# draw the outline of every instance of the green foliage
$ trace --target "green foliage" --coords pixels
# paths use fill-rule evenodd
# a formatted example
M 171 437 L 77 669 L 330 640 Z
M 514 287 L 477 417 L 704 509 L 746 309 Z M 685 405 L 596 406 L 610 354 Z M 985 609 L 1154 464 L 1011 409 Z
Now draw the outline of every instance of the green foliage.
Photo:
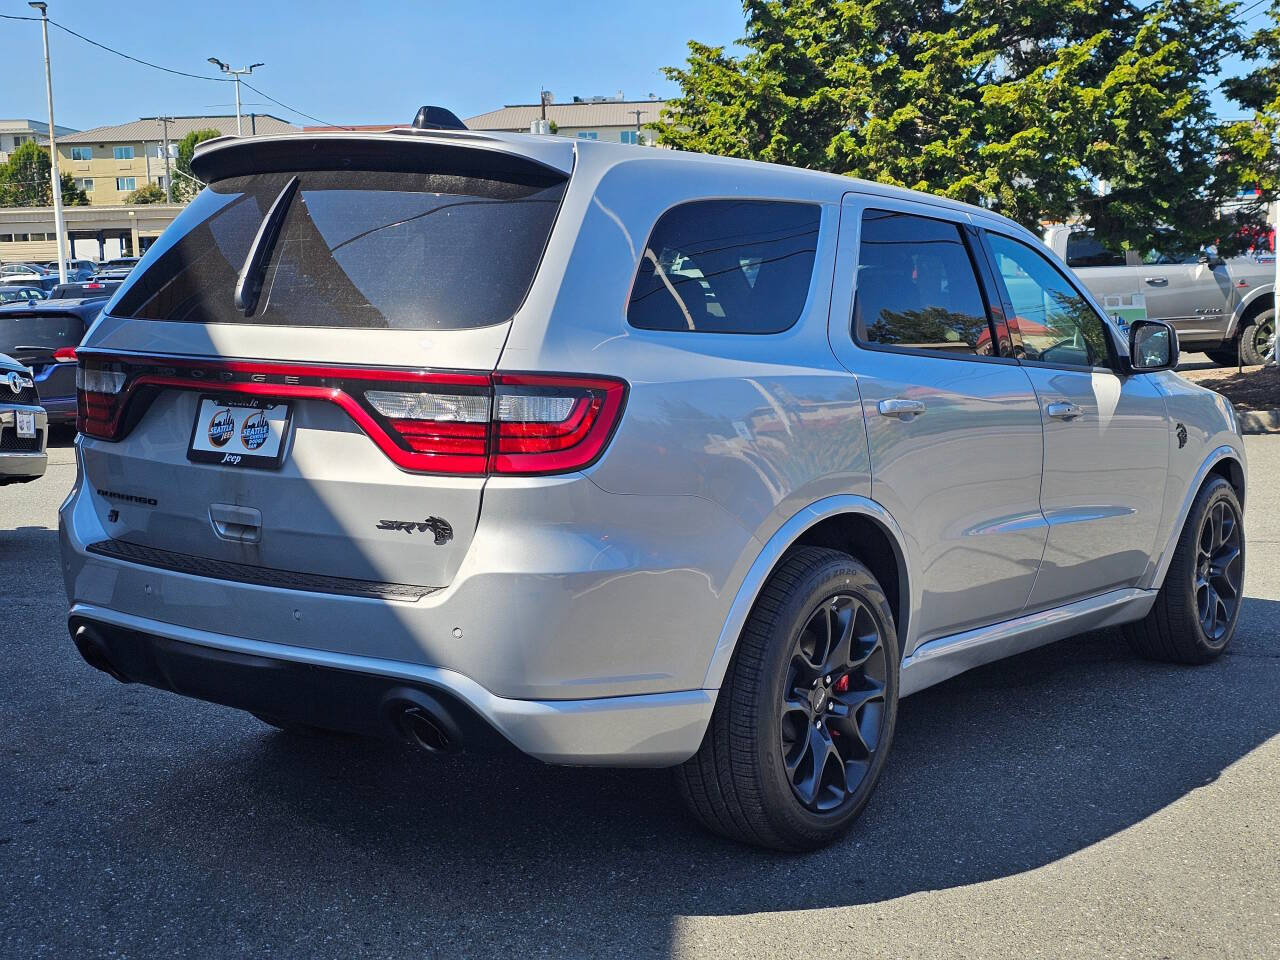
M 1234 194 L 1233 173 L 1219 169 L 1221 132 L 1210 110 L 1209 90 L 1218 59 L 1240 46 L 1231 0 L 1033 0 L 1015 3 L 954 0 L 745 0 L 746 32 L 740 57 L 691 40 L 686 65 L 665 70 L 682 90 L 655 125 L 660 143 L 679 148 L 790 164 L 924 190 L 988 207 L 1035 229 L 1040 220 L 1082 215 L 1109 242 L 1143 248 L 1172 226 L 1187 243 L 1210 242 L 1225 230 L 1218 213 L 1222 200 Z
M 1273 0 L 1267 11 L 1267 21 L 1244 43 L 1244 55 L 1258 64 L 1243 77 L 1229 79 L 1222 84 L 1224 92 L 1253 115 L 1250 119 L 1231 124 L 1224 133 L 1228 148 L 1228 156 L 1235 178 L 1242 187 L 1259 189 L 1258 199 L 1241 209 L 1240 218 L 1260 226 L 1266 219 L 1265 205 L 1280 198 L 1280 0 Z
M 197 144 L 222 135 L 220 131 L 211 128 L 190 132 L 178 144 L 177 155 L 172 164 L 172 190 L 174 203 L 185 203 L 194 198 L 203 185 L 191 172 L 191 161 Z
M 136 189 L 127 195 L 124 202 L 128 204 L 146 204 L 166 202 L 166 191 L 156 183 L 149 183 Z
M 7 161 L 0 166 L 0 206 L 22 207 L 52 206 L 51 177 L 52 165 L 48 149 L 38 145 L 33 141 L 28 141 L 11 152 Z M 66 205 L 86 205 L 89 201 L 84 191 L 76 188 L 73 177 L 62 173 L 60 179 L 62 202 Z

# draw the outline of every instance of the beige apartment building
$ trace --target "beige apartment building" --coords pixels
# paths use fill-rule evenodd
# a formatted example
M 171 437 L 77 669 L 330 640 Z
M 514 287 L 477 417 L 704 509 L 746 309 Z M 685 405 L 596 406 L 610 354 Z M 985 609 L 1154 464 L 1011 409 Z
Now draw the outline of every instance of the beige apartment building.
M 656 140 L 655 134 L 643 127 L 657 120 L 666 103 L 658 99 L 628 100 L 620 98 L 575 98 L 573 102 L 546 104 L 545 118 L 556 125 L 558 135 L 576 138 L 636 144 L 653 144 Z M 516 132 L 529 132 L 531 124 L 543 116 L 542 105 L 535 103 L 511 105 L 466 119 L 468 129 Z
M 73 176 L 77 186 L 84 190 L 92 206 L 121 205 L 134 189 L 152 183 L 164 188 L 166 175 L 164 153 L 166 126 L 160 118 L 142 118 L 134 122 L 113 126 L 106 126 L 58 137 L 57 144 L 61 172 Z M 178 142 L 190 132 L 213 128 L 224 134 L 236 134 L 236 117 L 224 116 L 181 116 L 168 119 L 167 130 L 170 158 L 176 156 Z M 242 116 L 245 135 L 293 132 L 300 128 L 272 115 L 257 114 Z

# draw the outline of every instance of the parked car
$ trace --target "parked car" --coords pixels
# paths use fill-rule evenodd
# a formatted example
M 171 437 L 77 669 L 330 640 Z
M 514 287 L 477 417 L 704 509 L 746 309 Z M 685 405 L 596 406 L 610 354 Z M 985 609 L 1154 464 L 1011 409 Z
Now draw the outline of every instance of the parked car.
M 109 298 L 119 287 L 122 281 L 114 281 L 86 280 L 57 285 L 49 295 L 50 299 L 65 300 L 69 299 L 82 300 L 98 300 Z
M 1174 374 L 1178 336 L 1167 322 L 1137 319 L 1122 332 L 1060 260 L 1022 227 L 974 206 L 823 173 L 700 155 L 515 134 L 404 130 L 393 133 L 291 134 L 211 141 L 196 149 L 193 172 L 209 185 L 164 234 L 90 330 L 79 352 L 79 477 L 59 516 L 71 635 L 85 660 L 112 676 L 251 711 L 270 725 L 395 736 L 435 753 L 506 743 L 549 763 L 674 767 L 684 801 L 709 829 L 763 846 L 806 850 L 836 838 L 865 806 L 890 750 L 899 699 L 980 664 L 1097 627 L 1122 624 L 1135 650 L 1154 659 L 1202 664 L 1230 643 L 1241 605 L 1245 453 L 1231 405 Z
M 1274 291 L 1275 273 L 1274 256 L 1245 255 L 1224 259 L 1211 250 L 1198 251 L 1152 250 L 1143 255 L 1108 250 L 1088 231 L 1059 225 L 1048 230 L 1044 241 L 1072 267 L 1091 292 L 1113 312 L 1137 310 L 1137 315 L 1169 322 L 1177 330 L 1182 350 L 1205 352 L 1214 362 L 1225 365 L 1263 363 L 1268 355 L 1275 335 Z
M 0 280 L 28 280 L 37 279 L 48 276 L 48 271 L 36 264 L 26 263 L 9 263 L 0 265 Z
M 80 259 L 71 259 L 66 262 L 67 278 L 69 282 L 85 281 L 98 272 L 99 265 L 95 261 Z M 58 272 L 58 264 L 56 260 L 43 265 L 49 274 L 57 276 Z
M 107 301 L 110 291 L 105 289 L 95 296 L 41 301 L 0 306 L 0 352 L 8 353 L 30 367 L 50 423 L 54 425 L 73 425 L 76 418 L 76 362 L 75 351 L 86 331 Z
M 47 439 L 47 423 L 30 370 L 13 358 L 0 353 L 0 486 L 33 481 L 44 475 L 47 467 L 46 443 Z
M 0 291 L 7 290 L 14 287 L 26 289 L 36 288 L 42 291 L 42 295 L 47 296 L 59 283 L 57 275 L 51 276 L 29 277 L 15 277 L 0 278 Z
M 132 257 L 124 257 L 107 261 L 99 266 L 98 270 L 93 274 L 92 279 L 99 280 L 122 280 L 127 278 L 137 264 L 140 258 Z
M 48 295 L 46 291 L 38 287 L 28 286 L 24 284 L 15 283 L 0 285 L 0 304 L 31 301 L 40 301 L 46 299 Z

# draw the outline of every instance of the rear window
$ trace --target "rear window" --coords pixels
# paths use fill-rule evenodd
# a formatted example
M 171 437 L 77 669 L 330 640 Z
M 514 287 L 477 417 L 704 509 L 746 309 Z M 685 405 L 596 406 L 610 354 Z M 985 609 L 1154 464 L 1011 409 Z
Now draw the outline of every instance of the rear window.
M 711 200 L 681 204 L 660 217 L 646 245 L 627 309 L 631 326 L 651 330 L 761 334 L 781 332 L 796 323 L 805 304 L 813 271 L 821 212 L 819 205 L 783 201 Z
M 565 181 L 540 178 L 487 179 L 454 174 L 381 171 L 306 171 L 295 174 L 299 181 L 261 274 L 262 293 L 248 315 L 234 303 L 237 280 L 264 218 L 295 173 L 264 173 L 221 180 L 202 192 L 170 228 L 181 235 L 128 286 L 111 313 L 117 316 L 185 322 L 435 330 L 479 327 L 507 321 L 520 306 L 533 279 L 565 187 Z
M 78 315 L 70 313 L 48 312 L 38 310 L 15 310 L 0 315 L 0 354 L 25 353 L 19 347 L 53 348 L 78 345 L 85 334 L 85 324 Z

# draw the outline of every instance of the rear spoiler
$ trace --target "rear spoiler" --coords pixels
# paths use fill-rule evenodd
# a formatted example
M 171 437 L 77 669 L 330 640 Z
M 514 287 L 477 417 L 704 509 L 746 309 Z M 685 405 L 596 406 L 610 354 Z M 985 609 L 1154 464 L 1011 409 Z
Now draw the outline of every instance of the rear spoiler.
M 217 138 L 199 143 L 192 160 L 192 172 L 206 183 L 249 174 L 311 170 L 373 169 L 423 173 L 455 173 L 460 175 L 544 181 L 549 185 L 564 181 L 572 171 L 575 150 L 571 140 L 528 136 L 491 136 L 469 131 L 404 129 L 375 133 L 348 131 Z

